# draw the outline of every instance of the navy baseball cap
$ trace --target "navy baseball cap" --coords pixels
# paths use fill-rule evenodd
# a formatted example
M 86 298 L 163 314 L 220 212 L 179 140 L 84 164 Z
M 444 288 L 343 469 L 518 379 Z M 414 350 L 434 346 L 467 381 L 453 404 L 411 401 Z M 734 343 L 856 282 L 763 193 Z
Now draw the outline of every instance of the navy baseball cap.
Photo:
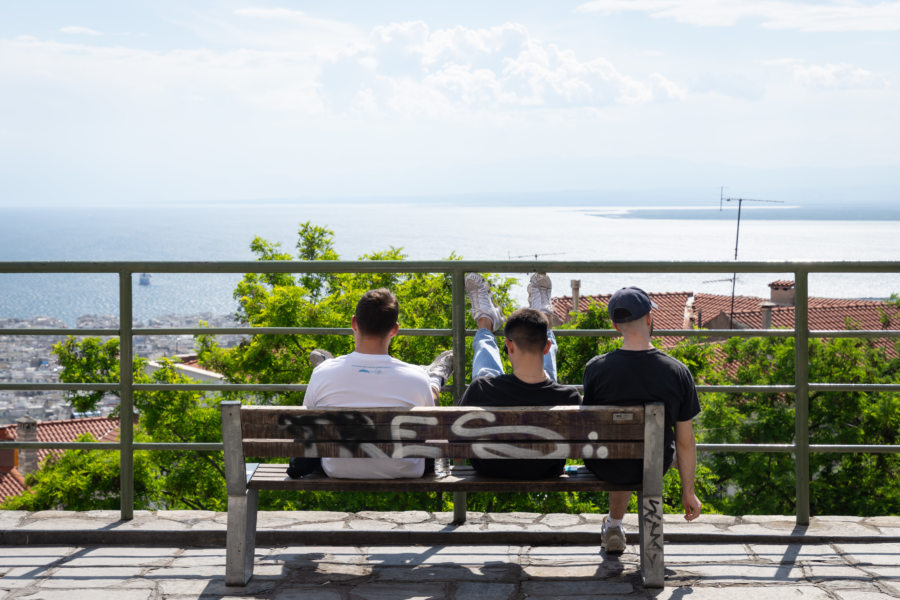
M 658 308 L 656 304 L 651 301 L 649 295 L 644 291 L 637 287 L 631 286 L 622 288 L 614 293 L 610 299 L 608 309 L 611 320 L 615 323 L 623 323 L 633 321 L 642 317 L 648 314 L 652 308 Z

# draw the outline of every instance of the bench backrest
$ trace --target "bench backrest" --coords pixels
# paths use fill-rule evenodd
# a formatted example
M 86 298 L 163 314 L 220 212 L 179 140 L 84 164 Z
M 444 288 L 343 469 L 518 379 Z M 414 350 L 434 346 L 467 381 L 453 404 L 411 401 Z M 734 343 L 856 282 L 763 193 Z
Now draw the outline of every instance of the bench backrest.
M 243 455 L 255 457 L 368 457 L 391 458 L 413 457 L 436 458 L 575 458 L 644 458 L 645 406 L 463 407 L 369 408 L 357 410 L 342 408 L 308 408 L 292 406 L 242 406 L 236 402 L 223 402 L 223 435 L 239 436 Z

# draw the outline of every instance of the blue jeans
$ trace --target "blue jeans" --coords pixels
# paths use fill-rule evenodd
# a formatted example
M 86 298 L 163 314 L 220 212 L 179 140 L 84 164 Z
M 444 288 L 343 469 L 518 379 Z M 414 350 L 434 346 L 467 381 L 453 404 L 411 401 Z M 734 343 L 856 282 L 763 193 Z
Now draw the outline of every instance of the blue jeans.
M 479 328 L 473 339 L 473 348 L 474 354 L 472 368 L 472 379 L 487 375 L 499 375 L 504 373 L 500 354 L 495 335 L 487 329 Z M 550 351 L 543 357 L 544 369 L 552 381 L 557 381 L 557 368 L 556 364 L 557 344 L 553 332 L 548 330 L 548 338 L 551 342 Z

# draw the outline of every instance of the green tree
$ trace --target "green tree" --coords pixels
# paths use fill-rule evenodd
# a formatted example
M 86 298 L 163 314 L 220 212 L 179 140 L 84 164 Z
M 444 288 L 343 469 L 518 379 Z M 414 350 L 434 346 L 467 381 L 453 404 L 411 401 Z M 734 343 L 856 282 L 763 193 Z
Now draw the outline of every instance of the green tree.
M 25 482 L 27 489 L 23 494 L 7 498 L 1 505 L 0 509 L 34 511 L 51 509 L 83 511 L 104 509 L 114 510 L 120 507 L 120 453 L 116 451 L 82 450 L 69 450 L 59 454 L 50 454 L 37 471 L 28 475 Z M 158 482 L 156 468 L 146 452 L 137 452 L 134 461 L 135 485 L 135 505 L 140 508 L 147 508 L 156 496 Z M 95 438 L 86 432 L 75 441 L 81 442 L 97 442 Z
M 900 456 L 893 454 L 833 454 L 813 453 L 810 458 L 811 484 L 811 513 L 816 514 L 897 514 L 900 510 Z M 704 460 L 718 481 L 718 503 L 727 514 L 789 514 L 795 511 L 795 463 L 792 455 L 785 453 L 719 453 L 706 456 Z M 815 444 L 897 444 L 900 430 L 900 395 L 893 392 L 815 392 L 810 394 L 810 443 Z M 713 443 L 794 443 L 794 396 L 789 394 L 709 394 L 704 397 L 701 441 Z M 900 366 L 897 358 L 889 358 L 884 348 L 860 337 L 809 340 L 810 382 L 897 383 Z M 740 385 L 792 384 L 794 380 L 793 337 L 773 338 L 731 339 L 723 345 L 722 372 L 732 372 L 730 382 Z M 867 491 L 863 494 L 847 492 L 861 488 Z
M 427 365 L 443 350 L 450 348 L 450 337 L 402 336 L 402 329 L 437 328 L 448 329 L 451 325 L 451 277 L 447 274 L 423 273 L 307 273 L 297 278 L 268 276 L 249 272 L 238 284 L 234 294 L 239 303 L 238 318 L 250 327 L 297 327 L 348 328 L 358 299 L 365 291 L 380 287 L 390 288 L 399 299 L 401 334 L 392 341 L 391 354 L 409 363 Z M 236 383 L 300 383 L 308 381 L 312 368 L 307 358 L 314 348 L 323 348 L 338 356 L 353 350 L 353 338 L 348 335 L 260 335 L 252 336 L 235 348 L 221 348 L 212 336 L 201 336 L 198 340 L 200 362 L 206 367 L 224 375 L 228 381 Z M 300 225 L 298 232 L 298 258 L 305 260 L 339 260 L 333 248 L 333 231 L 307 222 Z M 280 246 L 255 238 L 251 248 L 259 260 L 291 260 L 291 256 L 280 251 Z M 506 309 L 510 309 L 509 289 L 515 280 L 490 277 L 497 302 Z M 265 403 L 302 404 L 303 393 L 263 393 L 256 401 Z M 401 261 L 405 258 L 401 248 L 393 248 L 363 255 L 358 260 Z M 449 394 L 441 402 L 451 402 Z M 447 260 L 458 260 L 454 254 Z
M 226 502 L 221 451 L 151 451 L 144 460 L 150 466 L 145 469 L 135 469 L 135 488 L 147 490 L 145 495 L 136 495 L 135 504 L 139 509 L 151 506 L 170 508 L 224 510 Z M 135 440 L 161 442 L 221 442 L 219 396 L 190 391 L 136 391 L 133 395 L 135 413 L 138 417 Z M 80 340 L 70 337 L 54 346 L 54 352 L 63 367 L 60 380 L 68 382 L 116 383 L 119 379 L 118 355 L 119 339 L 111 339 L 105 342 L 91 337 Z M 144 370 L 147 360 L 136 357 L 133 364 L 134 383 L 188 384 L 190 380 L 178 372 L 170 360 L 162 360 L 160 368 L 149 375 Z M 76 451 L 84 471 L 92 473 L 106 470 L 112 453 L 104 451 Z M 104 392 L 67 392 L 70 403 L 84 411 L 94 410 Z M 75 501 L 78 485 L 66 485 L 63 489 L 71 506 L 90 506 L 89 500 L 96 497 L 96 487 L 87 486 L 82 489 L 83 501 Z M 34 497 L 33 502 L 52 501 L 52 493 Z M 47 488 L 58 480 L 50 479 L 44 484 Z M 43 508 L 54 508 L 53 503 Z

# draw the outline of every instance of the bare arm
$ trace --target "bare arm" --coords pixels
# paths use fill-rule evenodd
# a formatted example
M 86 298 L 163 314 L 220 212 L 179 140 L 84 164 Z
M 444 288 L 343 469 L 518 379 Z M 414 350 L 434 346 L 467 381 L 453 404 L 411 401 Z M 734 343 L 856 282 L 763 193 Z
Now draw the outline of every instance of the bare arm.
M 692 420 L 676 422 L 675 433 L 677 466 L 681 480 L 683 505 L 685 510 L 685 519 L 691 521 L 697 518 L 701 511 L 702 504 L 696 495 L 694 485 L 696 465 L 696 443 L 692 425 Z

